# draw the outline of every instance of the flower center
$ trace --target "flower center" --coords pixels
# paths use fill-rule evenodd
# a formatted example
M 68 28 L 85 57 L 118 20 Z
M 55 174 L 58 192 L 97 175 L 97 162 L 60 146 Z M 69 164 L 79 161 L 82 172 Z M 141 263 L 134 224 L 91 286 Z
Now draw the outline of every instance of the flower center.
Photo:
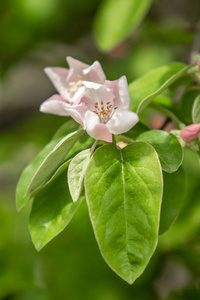
M 101 105 L 100 106 L 98 102 L 93 103 L 95 104 L 94 105 L 95 110 L 93 110 L 94 113 L 98 115 L 101 123 L 106 124 L 111 118 L 114 112 L 118 107 L 113 107 L 113 105 L 108 102 L 106 103 L 106 107 L 105 109 L 103 101 L 101 101 Z
M 83 77 L 81 75 L 77 74 L 77 77 L 80 79 L 77 81 L 73 81 L 69 83 L 70 88 L 67 89 L 68 92 L 74 94 L 75 94 L 80 87 L 83 86 L 82 81 Z

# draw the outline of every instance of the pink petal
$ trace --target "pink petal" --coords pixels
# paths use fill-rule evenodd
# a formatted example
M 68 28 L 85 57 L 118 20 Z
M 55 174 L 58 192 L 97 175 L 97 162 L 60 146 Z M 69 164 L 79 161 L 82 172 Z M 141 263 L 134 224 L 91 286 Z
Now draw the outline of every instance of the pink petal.
M 78 123 L 82 125 L 83 129 L 85 129 L 85 114 L 87 110 L 87 108 L 82 102 L 81 104 L 74 106 L 68 107 L 67 111 L 72 118 Z
M 73 69 L 75 73 L 82 75 L 80 74 L 82 74 L 82 70 L 89 67 L 89 65 L 82 62 L 69 56 L 66 59 L 71 70 L 72 69 Z
M 128 85 L 127 81 L 126 76 L 122 76 L 117 80 L 113 81 L 109 81 L 107 80 L 106 79 L 105 84 L 108 88 L 113 89 L 114 96 L 115 96 L 114 100 L 115 106 L 116 106 L 121 109 L 128 110 L 130 107 L 130 97 L 128 89 Z
M 49 98 L 40 105 L 40 111 L 44 113 L 48 113 L 63 116 L 69 116 L 69 114 L 67 111 L 68 108 L 72 106 L 63 98 L 59 95 L 53 95 L 53 96 Z
M 52 82 L 54 86 L 61 95 L 63 98 L 67 99 L 69 94 L 67 91 L 68 87 L 68 84 L 66 80 L 69 73 L 69 70 L 65 68 L 55 67 L 48 67 L 44 69 L 44 70 L 47 75 Z
M 200 123 L 198 124 L 192 124 L 183 128 L 183 130 L 181 132 L 181 138 L 185 139 L 187 143 L 189 143 L 197 138 L 200 132 Z
M 105 124 L 100 123 L 98 115 L 95 114 L 95 113 L 88 111 L 87 111 L 85 115 L 85 126 L 87 133 L 95 139 L 98 140 L 103 140 L 107 142 L 112 142 L 112 135 L 109 131 Z
M 87 68 L 83 70 L 84 79 L 85 81 L 89 81 L 99 83 L 104 84 L 106 77 L 100 63 L 97 61 L 95 61 L 92 65 Z
M 120 111 L 119 109 L 117 110 L 116 110 L 112 117 L 107 123 L 106 125 L 111 133 L 116 134 L 121 134 L 128 131 L 129 130 L 139 121 L 138 115 L 135 113 L 131 111 Z
M 107 88 L 103 85 L 91 82 L 83 81 L 83 84 L 86 88 L 85 93 L 84 91 L 82 99 L 81 101 L 85 103 L 87 106 L 89 110 L 93 111 L 94 109 L 94 103 L 98 102 L 100 106 L 102 100 L 103 103 L 105 108 L 106 108 L 107 102 L 110 102 L 110 104 L 113 104 L 113 97 L 114 99 L 113 91 Z

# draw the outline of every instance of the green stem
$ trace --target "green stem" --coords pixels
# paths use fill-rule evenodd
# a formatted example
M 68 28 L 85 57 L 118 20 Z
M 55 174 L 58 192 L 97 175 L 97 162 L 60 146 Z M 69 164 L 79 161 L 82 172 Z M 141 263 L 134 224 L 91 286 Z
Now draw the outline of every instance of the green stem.
M 150 107 L 167 116 L 168 117 L 177 124 L 179 128 L 182 128 L 186 125 L 180 121 L 175 115 L 175 114 L 171 112 L 171 111 L 164 107 L 156 103 L 152 103 L 151 102 Z
M 116 145 L 116 138 L 114 134 L 112 136 L 113 140 L 113 144 Z

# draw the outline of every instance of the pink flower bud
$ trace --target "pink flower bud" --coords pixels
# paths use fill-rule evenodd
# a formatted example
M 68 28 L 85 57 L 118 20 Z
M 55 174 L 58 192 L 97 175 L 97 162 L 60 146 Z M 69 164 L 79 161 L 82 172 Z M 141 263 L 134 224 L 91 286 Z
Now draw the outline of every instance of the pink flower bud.
M 200 72 L 200 59 L 198 62 L 198 67 Z
M 188 126 L 185 127 L 181 132 L 181 138 L 185 139 L 187 143 L 189 143 L 197 138 L 200 132 L 200 123 L 196 124 L 192 124 Z

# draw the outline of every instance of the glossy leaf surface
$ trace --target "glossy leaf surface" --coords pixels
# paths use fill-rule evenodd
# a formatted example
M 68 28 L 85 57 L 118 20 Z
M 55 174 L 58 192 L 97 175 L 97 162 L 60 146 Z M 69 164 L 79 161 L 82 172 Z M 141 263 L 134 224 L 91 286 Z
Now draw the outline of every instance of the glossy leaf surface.
M 71 196 L 74 202 L 76 202 L 78 199 L 80 195 L 83 185 L 83 180 L 88 162 L 89 162 L 91 151 L 90 149 L 86 149 L 76 155 L 72 160 L 69 166 L 68 171 L 68 183 Z
M 53 180 L 43 188 L 34 196 L 32 209 L 30 217 L 29 226 L 30 231 L 33 242 L 37 250 L 39 250 L 43 247 L 53 238 L 61 232 L 68 224 L 82 201 L 84 197 L 80 197 L 80 199 L 74 204 L 72 200 L 69 191 L 67 183 L 67 170 L 66 170 L 58 176 L 55 180 Z
M 161 211 L 160 228 L 159 233 L 162 234 L 167 231 L 174 222 L 176 219 L 180 211 L 184 198 L 186 190 L 186 180 L 185 173 L 182 167 L 180 167 L 177 171 L 171 174 L 169 174 L 165 172 L 163 172 L 164 187 L 163 193 L 163 197 Z
M 134 112 L 140 113 L 152 100 L 166 89 L 177 80 L 186 74 L 187 70 L 191 67 L 185 65 L 181 63 L 173 63 L 171 64 L 162 66 L 157 68 L 153 70 L 129 84 L 129 89 L 131 100 L 131 110 L 136 111 Z
M 121 277 L 131 284 L 144 270 L 155 249 L 157 243 L 160 211 L 162 195 L 162 173 L 158 157 L 153 147 L 143 142 L 137 142 L 119 150 L 113 145 L 103 146 L 96 151 L 91 159 L 86 171 L 85 182 L 85 192 L 91 220 L 96 238 L 103 257 L 111 268 Z
M 169 173 L 175 172 L 179 167 L 182 162 L 183 156 L 183 151 L 181 146 L 177 138 L 173 135 L 161 130 L 152 130 L 143 133 L 138 137 L 138 141 L 139 140 L 150 143 L 156 150 L 159 156 L 160 162 L 163 170 Z

